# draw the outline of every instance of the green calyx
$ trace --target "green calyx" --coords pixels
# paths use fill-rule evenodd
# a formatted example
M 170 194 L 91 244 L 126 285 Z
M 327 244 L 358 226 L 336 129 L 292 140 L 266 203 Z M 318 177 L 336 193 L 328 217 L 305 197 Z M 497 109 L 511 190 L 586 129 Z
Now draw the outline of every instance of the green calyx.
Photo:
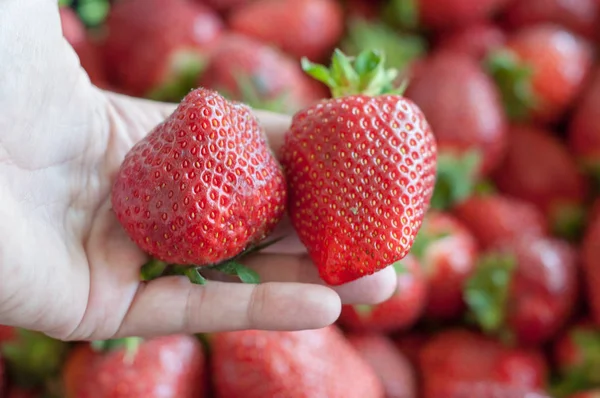
M 480 167 L 481 159 L 480 151 L 472 150 L 459 154 L 442 152 L 438 155 L 436 183 L 431 201 L 431 208 L 439 210 L 446 210 L 468 198 L 474 191 L 477 184 L 478 171 Z
M 418 6 L 418 0 L 389 0 L 382 8 L 382 19 L 392 25 L 400 28 L 404 30 L 408 30 L 412 31 L 418 29 L 420 25 L 419 11 Z
M 76 8 L 77 13 L 84 24 L 89 27 L 96 27 L 102 24 L 105 20 L 110 10 L 110 4 L 109 0 L 78 0 Z M 68 3 L 72 3 L 72 0 L 67 0 Z
M 194 50 L 181 50 L 176 52 L 171 56 L 169 65 L 166 74 L 165 81 L 157 87 L 147 93 L 146 98 L 154 100 L 177 103 L 181 101 L 189 92 L 197 87 L 199 77 L 206 65 L 206 58 Z
M 6 363 L 10 378 L 18 385 L 22 387 L 35 388 L 43 385 L 49 380 L 59 374 L 68 351 L 69 346 L 65 343 L 51 338 L 41 333 L 21 329 L 17 329 L 17 337 L 9 342 L 4 342 L 0 347 L 0 352 Z
M 505 322 L 511 283 L 517 264 L 516 260 L 512 255 L 504 253 L 490 253 L 481 257 L 473 275 L 467 281 L 463 294 L 472 319 L 478 324 L 485 333 L 503 337 L 508 336 Z
M 403 95 L 406 84 L 398 88 L 393 86 L 399 73 L 396 69 L 388 69 L 384 68 L 385 60 L 385 54 L 379 50 L 366 50 L 354 57 L 348 56 L 337 48 L 333 54 L 330 68 L 310 62 L 306 57 L 301 60 L 302 68 L 308 75 L 325 84 L 329 87 L 334 98 L 356 95 L 378 96 L 379 95 L 390 94 Z
M 425 54 L 427 47 L 425 39 L 417 35 L 411 34 L 403 34 L 399 33 L 385 24 L 370 22 L 359 19 L 356 19 L 349 22 L 347 34 L 342 43 L 342 47 L 345 52 L 351 55 L 357 55 L 367 50 L 379 50 L 386 54 L 387 58 L 386 62 L 391 68 L 395 68 L 402 75 L 413 61 Z
M 584 206 L 577 204 L 566 204 L 557 206 L 551 213 L 551 225 L 553 234 L 566 240 L 573 242 L 579 241 L 583 235 L 586 225 L 587 213 Z
M 140 346 L 144 340 L 138 337 L 126 337 L 126 338 L 106 340 L 99 340 L 91 342 L 90 345 L 93 350 L 97 352 L 110 352 L 115 351 L 124 350 L 124 360 L 129 363 L 130 363 L 134 360 Z
M 532 85 L 532 77 L 533 71 L 531 67 L 519 60 L 517 56 L 512 51 L 506 50 L 501 50 L 491 54 L 485 61 L 485 66 L 489 73 L 495 81 L 500 92 L 505 110 L 510 119 L 514 121 L 524 121 L 528 120 L 532 112 L 538 105 L 538 99 Z

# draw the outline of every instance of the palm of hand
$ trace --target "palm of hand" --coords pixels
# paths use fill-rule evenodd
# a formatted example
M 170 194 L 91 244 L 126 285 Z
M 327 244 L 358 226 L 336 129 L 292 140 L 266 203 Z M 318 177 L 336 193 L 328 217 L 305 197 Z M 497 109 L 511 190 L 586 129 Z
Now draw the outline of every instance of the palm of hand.
M 172 111 L 172 106 L 105 93 L 93 87 L 79 67 L 76 56 L 61 35 L 55 3 L 40 0 L 31 2 L 11 0 L 0 5 L 0 25 L 9 27 L 21 19 L 9 16 L 20 13 L 39 20 L 13 37 L 0 38 L 0 58 L 15 60 L 1 76 L 12 76 L 11 81 L 0 81 L 0 187 L 0 322 L 41 331 L 62 339 L 96 339 L 127 335 L 148 335 L 246 328 L 295 329 L 324 326 L 334 321 L 339 312 L 340 298 L 347 302 L 376 302 L 385 299 L 396 286 L 391 268 L 375 276 L 333 290 L 321 285 L 314 268 L 296 244 L 286 247 L 297 254 L 274 253 L 256 256 L 249 263 L 267 283 L 256 286 L 212 281 L 205 287 L 192 285 L 181 277 L 162 278 L 146 284 L 139 281 L 139 269 L 147 258 L 125 235 L 110 208 L 111 182 L 129 148 Z M 28 42 L 27 52 L 16 46 L 2 45 L 4 39 Z

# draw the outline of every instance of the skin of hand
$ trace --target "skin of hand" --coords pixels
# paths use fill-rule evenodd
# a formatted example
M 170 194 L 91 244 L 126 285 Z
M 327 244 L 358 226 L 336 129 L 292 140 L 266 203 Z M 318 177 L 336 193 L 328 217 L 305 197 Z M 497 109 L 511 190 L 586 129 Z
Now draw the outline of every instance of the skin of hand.
M 175 106 L 127 97 L 103 91 L 91 85 L 74 52 L 62 36 L 56 0 L 0 0 L 0 11 L 0 182 L 0 323 L 40 331 L 60 340 L 87 340 L 134 336 L 148 337 L 176 333 L 193 333 L 243 329 L 296 330 L 324 327 L 337 320 L 342 303 L 376 303 L 387 299 L 396 287 L 396 276 L 391 268 L 340 287 L 325 286 L 291 229 L 284 221 L 281 227 L 293 235 L 245 263 L 258 272 L 263 283 L 257 285 L 212 281 L 205 286 L 193 285 L 184 277 L 167 277 L 142 283 L 139 277 L 140 268 L 147 258 L 126 235 L 111 211 L 110 192 L 112 181 L 127 151 L 150 130 L 172 112 Z M 290 121 L 288 117 L 257 111 L 274 148 L 279 146 Z

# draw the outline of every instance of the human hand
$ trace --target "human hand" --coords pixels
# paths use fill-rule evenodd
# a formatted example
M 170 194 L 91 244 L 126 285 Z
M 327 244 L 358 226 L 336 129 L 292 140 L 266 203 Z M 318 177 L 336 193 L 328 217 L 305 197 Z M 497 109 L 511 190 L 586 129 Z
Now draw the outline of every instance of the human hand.
M 174 106 L 104 92 L 91 85 L 74 52 L 62 37 L 56 0 L 3 0 L 0 4 L 0 26 L 4 27 L 0 41 L 0 186 L 0 323 L 41 331 L 53 337 L 65 340 L 84 340 L 242 329 L 277 329 L 292 330 L 323 327 L 337 320 L 341 303 L 377 303 L 389 297 L 395 289 L 396 279 L 392 268 L 334 289 L 325 285 L 294 235 L 244 263 L 258 272 L 264 283 L 256 285 L 210 281 L 205 286 L 193 285 L 184 277 L 163 277 L 150 282 L 140 282 L 140 268 L 147 258 L 125 234 L 111 210 L 110 191 L 113 179 L 127 151 L 173 110 Z M 268 132 L 270 145 L 277 148 L 290 119 L 279 115 L 256 112 Z

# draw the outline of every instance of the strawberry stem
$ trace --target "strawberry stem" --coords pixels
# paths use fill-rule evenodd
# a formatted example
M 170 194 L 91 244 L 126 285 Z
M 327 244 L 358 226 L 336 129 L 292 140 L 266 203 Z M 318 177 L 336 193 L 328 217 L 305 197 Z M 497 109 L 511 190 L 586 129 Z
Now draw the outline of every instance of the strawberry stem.
M 145 281 L 149 281 L 155 279 L 159 277 L 164 273 L 168 266 L 168 264 L 162 261 L 156 259 L 152 259 L 145 264 L 142 268 L 141 273 L 141 278 Z
M 184 274 L 187 276 L 191 283 L 201 285 L 205 285 L 207 281 L 201 274 L 199 270 L 199 267 L 186 267 L 185 271 L 184 269 Z
M 348 56 L 337 48 L 333 54 L 330 67 L 313 63 L 306 58 L 302 58 L 301 62 L 302 68 L 308 75 L 325 84 L 331 89 L 332 96 L 336 98 L 354 95 L 360 95 L 375 96 L 387 94 L 403 95 L 401 88 L 393 87 L 399 72 L 395 69 L 388 69 L 384 68 L 385 60 L 385 54 L 379 50 L 368 49 L 353 57 Z

